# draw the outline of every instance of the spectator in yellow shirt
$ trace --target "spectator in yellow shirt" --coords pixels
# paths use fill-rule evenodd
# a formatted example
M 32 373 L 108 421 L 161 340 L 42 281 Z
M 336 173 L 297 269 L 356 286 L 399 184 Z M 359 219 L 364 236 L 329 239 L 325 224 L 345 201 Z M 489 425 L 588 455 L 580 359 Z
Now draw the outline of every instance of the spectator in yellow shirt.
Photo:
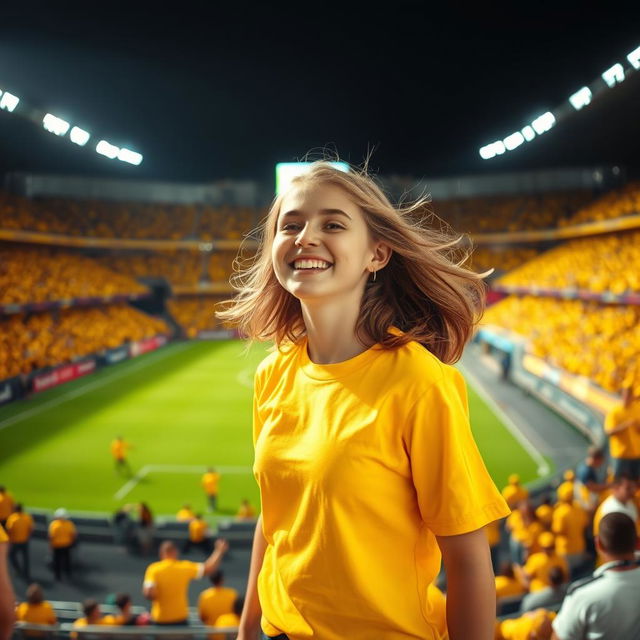
M 16 609 L 16 620 L 30 624 L 51 625 L 57 624 L 57 617 L 50 603 L 44 600 L 44 595 L 41 587 L 38 583 L 33 583 L 27 588 L 26 595 L 26 601 L 18 605 Z M 28 631 L 24 634 L 30 637 L 43 637 L 43 632 Z
M 178 559 L 178 550 L 174 543 L 166 541 L 161 544 L 159 552 L 160 560 L 148 566 L 144 576 L 143 589 L 143 595 L 152 602 L 151 617 L 154 623 L 160 625 L 188 625 L 188 586 L 191 581 L 213 573 L 219 566 L 228 548 L 228 543 L 224 540 L 220 539 L 216 541 L 214 550 L 204 563 L 195 563 L 190 561 Z
M 196 517 L 194 512 L 189 504 L 184 504 L 181 508 L 176 515 L 176 519 L 180 522 L 188 522 Z
M 624 474 L 635 480 L 640 480 L 640 398 L 634 397 L 632 387 L 628 386 L 623 389 L 622 396 L 622 404 L 609 411 L 605 419 L 604 429 L 609 438 L 609 444 L 614 474 L 614 479 Z
M 209 468 L 202 478 L 201 482 L 207 497 L 210 511 L 215 512 L 217 509 L 217 503 L 220 474 L 213 468 Z
M 200 594 L 198 602 L 198 611 L 200 618 L 205 625 L 210 626 L 214 626 L 219 617 L 233 612 L 233 605 L 238 597 L 238 593 L 235 589 L 224 587 L 224 574 L 222 570 L 217 570 L 209 577 L 213 586 L 207 589 Z
M 72 626 L 75 629 L 88 626 L 101 625 L 109 625 L 108 621 L 102 615 L 98 602 L 94 599 L 87 599 L 83 601 L 82 609 L 83 609 L 84 616 L 75 621 Z M 77 640 L 78 636 L 77 632 L 71 631 L 70 636 L 73 640 Z
M 229 627 L 238 627 L 240 622 L 240 618 L 244 604 L 244 599 L 237 595 L 232 604 L 232 610 L 226 613 L 221 614 L 215 621 L 213 626 L 222 628 Z M 229 635 L 223 634 L 215 634 L 209 637 L 212 640 L 225 640 Z
M 255 509 L 252 506 L 247 499 L 243 499 L 242 503 L 237 512 L 236 517 L 243 520 L 248 519 L 255 519 L 256 515 Z
M 556 614 L 542 609 L 538 609 L 527 613 L 518 618 L 505 620 L 499 623 L 496 635 L 496 640 L 550 640 L 552 632 L 552 622 L 555 618 Z
M 496 596 L 498 600 L 504 598 L 521 595 L 525 593 L 525 589 L 521 582 L 516 577 L 514 573 L 513 566 L 509 563 L 504 563 L 495 577 Z
M 528 490 L 520 485 L 520 478 L 518 474 L 511 474 L 508 479 L 508 483 L 502 490 L 502 495 L 510 508 L 514 509 L 519 503 L 528 498 L 529 494 Z
M 116 472 L 131 477 L 133 473 L 127 458 L 128 451 L 133 448 L 131 444 L 125 441 L 122 436 L 117 436 L 111 443 L 111 453 L 114 459 Z
M 569 567 L 566 558 L 558 555 L 555 550 L 555 538 L 553 534 L 549 532 L 544 532 L 539 537 L 538 541 L 542 551 L 532 554 L 527 560 L 523 568 L 517 564 L 515 568 L 519 578 L 530 592 L 538 591 L 551 586 L 549 572 L 552 567 L 559 567 L 563 572 L 565 581 L 569 580 Z
M 115 603 L 121 613 L 115 615 L 111 614 L 104 617 L 104 624 L 115 626 L 133 626 L 139 623 L 138 620 L 139 616 L 131 612 L 132 604 L 132 600 L 130 594 L 120 593 L 116 595 Z
M 72 574 L 71 565 L 71 550 L 77 538 L 77 531 L 75 526 L 71 520 L 69 520 L 67 510 L 63 508 L 58 508 L 54 514 L 54 520 L 50 523 L 48 532 L 50 545 L 53 553 L 53 567 L 54 575 L 56 580 L 61 580 L 62 572 L 66 573 L 69 578 Z
M 0 526 L 5 527 L 6 525 L 6 521 L 13 511 L 15 502 L 11 494 L 6 490 L 5 486 L 0 486 Z
M 6 529 L 11 545 L 9 553 L 9 557 L 14 570 L 28 582 L 30 580 L 29 545 L 29 541 L 34 525 L 32 516 L 24 512 L 22 504 L 17 504 L 14 511 L 7 520 Z M 22 567 L 18 561 L 18 556 L 22 556 Z
M 204 551 L 205 555 L 209 555 L 211 551 L 211 544 L 210 531 L 207 523 L 203 518 L 202 514 L 196 514 L 194 518 L 189 523 L 188 537 L 183 550 L 184 554 L 188 552 L 192 546 L 199 546 Z
M 0 640 L 6 640 L 11 637 L 15 615 L 14 611 L 15 603 L 15 598 L 7 567 L 8 537 L 0 524 Z
M 552 531 L 555 535 L 556 551 L 558 555 L 566 557 L 571 573 L 576 571 L 585 561 L 586 543 L 585 530 L 588 524 L 588 518 L 586 512 L 573 501 L 574 489 L 573 484 L 564 483 L 557 489 L 558 502 L 553 512 L 552 525 Z

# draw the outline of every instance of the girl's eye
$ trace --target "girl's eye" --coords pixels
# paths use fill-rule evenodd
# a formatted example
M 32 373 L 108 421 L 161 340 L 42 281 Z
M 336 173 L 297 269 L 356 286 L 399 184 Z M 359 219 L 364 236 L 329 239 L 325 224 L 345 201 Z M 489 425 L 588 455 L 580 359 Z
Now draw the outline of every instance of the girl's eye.
M 328 222 L 326 226 L 330 229 L 344 229 L 344 228 L 341 224 L 332 222 Z
M 288 223 L 286 224 L 281 226 L 281 230 L 283 231 L 287 231 L 296 230 L 299 228 L 299 225 L 295 223 Z

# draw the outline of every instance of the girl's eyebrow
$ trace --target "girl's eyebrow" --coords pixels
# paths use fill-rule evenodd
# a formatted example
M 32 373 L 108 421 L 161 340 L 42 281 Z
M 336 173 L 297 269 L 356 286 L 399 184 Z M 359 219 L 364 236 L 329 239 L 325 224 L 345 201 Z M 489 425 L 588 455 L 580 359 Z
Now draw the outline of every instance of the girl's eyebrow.
M 339 209 L 322 209 L 319 213 L 323 215 L 342 215 L 350 220 L 352 219 L 348 214 L 343 211 Z M 289 217 L 300 216 L 305 214 L 298 210 L 293 209 L 281 215 L 282 218 Z

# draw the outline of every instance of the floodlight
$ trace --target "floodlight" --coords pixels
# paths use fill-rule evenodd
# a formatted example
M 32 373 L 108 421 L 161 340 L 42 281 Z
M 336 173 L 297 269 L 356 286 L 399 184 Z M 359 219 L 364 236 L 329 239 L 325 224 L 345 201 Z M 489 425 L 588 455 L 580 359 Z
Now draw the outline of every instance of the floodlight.
M 625 78 L 624 69 L 621 63 L 616 63 L 611 67 L 601 74 L 602 78 L 610 88 L 614 87 L 617 84 L 623 82 Z
M 522 134 L 524 138 L 527 142 L 533 140 L 535 136 L 535 132 L 531 126 L 527 125 L 521 131 Z
M 138 153 L 125 148 L 121 148 L 118 154 L 118 159 L 120 160 L 137 166 L 142 162 L 143 156 Z
M 493 147 L 493 143 L 480 148 L 479 153 L 482 158 L 486 160 L 493 158 L 496 154 L 496 153 Z
M 286 190 L 294 178 L 307 172 L 313 163 L 307 162 L 294 162 L 292 163 L 276 163 L 276 194 L 279 194 Z M 349 168 L 348 164 L 343 162 L 328 162 L 327 164 L 335 168 L 344 172 L 348 172 Z
M 84 146 L 90 138 L 90 133 L 76 126 L 71 129 L 70 136 L 71 141 L 80 146 Z
M 630 63 L 636 70 L 640 69 L 640 46 L 627 55 L 627 59 Z
M 506 149 L 505 144 L 501 141 L 497 141 L 493 143 L 493 147 L 495 151 L 496 154 L 501 155 L 505 153 Z
M 54 114 L 47 113 L 43 119 L 43 125 L 46 130 L 59 136 L 64 136 L 69 129 L 70 124 L 64 120 L 53 115 Z
M 540 135 L 552 128 L 556 122 L 555 118 L 551 112 L 547 112 L 534 120 L 531 125 L 537 134 Z
M 516 132 L 506 137 L 503 141 L 505 146 L 509 151 L 513 150 L 525 142 L 524 135 L 520 132 Z
M 113 159 L 117 157 L 120 150 L 117 146 L 112 145 L 104 140 L 100 140 L 96 147 L 96 152 L 109 158 Z
M 5 91 L 0 100 L 0 108 L 10 112 L 13 112 L 19 102 L 19 98 L 11 93 Z
M 577 110 L 579 110 L 591 103 L 592 93 L 588 87 L 583 87 L 570 96 L 569 100 L 573 107 Z

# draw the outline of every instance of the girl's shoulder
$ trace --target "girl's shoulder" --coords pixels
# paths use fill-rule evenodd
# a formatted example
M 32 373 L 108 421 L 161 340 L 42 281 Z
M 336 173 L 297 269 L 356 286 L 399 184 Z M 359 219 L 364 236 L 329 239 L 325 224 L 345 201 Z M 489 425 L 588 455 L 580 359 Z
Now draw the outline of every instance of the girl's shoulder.
M 268 354 L 258 365 L 256 369 L 256 377 L 268 376 L 275 371 L 285 369 L 297 358 L 301 343 L 283 343 L 280 347 L 273 346 Z

